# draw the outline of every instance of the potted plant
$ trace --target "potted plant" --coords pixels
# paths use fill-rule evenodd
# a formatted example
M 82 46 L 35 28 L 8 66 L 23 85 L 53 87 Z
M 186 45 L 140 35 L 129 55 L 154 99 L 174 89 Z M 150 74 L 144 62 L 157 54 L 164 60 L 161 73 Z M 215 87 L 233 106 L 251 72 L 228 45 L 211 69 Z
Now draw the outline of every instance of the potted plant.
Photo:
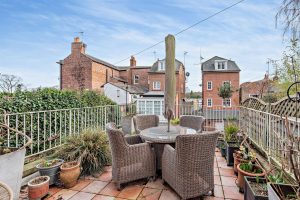
M 257 177 L 263 177 L 265 176 L 265 172 L 260 166 L 253 164 L 250 162 L 246 163 L 241 163 L 237 165 L 238 173 L 238 185 L 240 189 L 240 191 L 244 191 L 244 176 Z
M 236 125 L 231 123 L 227 125 L 224 130 L 225 130 L 225 134 L 226 148 L 226 154 L 227 165 L 229 166 L 233 166 L 234 162 L 233 153 L 240 148 L 239 147 L 239 146 L 237 138 L 237 134 L 239 130 L 239 127 Z
M 225 141 L 222 142 L 220 142 L 220 149 L 222 157 L 226 157 L 226 147 L 227 149 Z
M 241 163 L 245 163 L 252 162 L 254 164 L 256 161 L 256 157 L 255 153 L 249 152 L 247 155 L 246 150 L 246 149 L 242 144 L 239 149 L 239 150 L 234 153 L 234 172 L 237 176 L 238 174 L 237 165 Z
M 80 162 L 76 161 L 71 161 L 73 162 L 67 162 L 63 163 L 60 167 L 60 179 L 63 184 L 64 187 L 66 188 L 70 188 L 76 185 L 78 178 L 80 175 Z
M 14 195 L 14 199 L 19 199 L 19 194 L 21 187 L 23 171 L 25 156 L 26 151 L 26 147 L 30 145 L 32 140 L 25 134 L 12 128 L 10 128 L 6 125 L 2 124 L 0 126 L 0 180 L 4 183 L 10 187 Z M 16 144 L 15 143 L 14 147 L 9 147 L 8 143 L 6 139 L 4 139 L 7 133 L 9 129 L 11 135 L 18 135 L 24 137 L 26 142 L 27 143 L 23 144 L 23 138 L 22 141 L 22 145 Z
M 244 179 L 245 183 L 244 194 L 244 199 L 247 200 L 269 200 L 268 195 L 267 182 L 266 178 L 256 177 L 251 177 L 245 176 Z
M 61 159 L 54 159 L 50 160 L 45 160 L 43 161 L 35 167 L 38 169 L 41 176 L 49 176 L 50 178 L 49 185 L 52 185 L 58 182 L 58 177 L 60 169 L 60 167 L 64 161 Z
M 39 199 L 40 199 L 47 195 L 49 191 L 49 185 L 50 177 L 48 176 L 39 176 L 29 181 L 27 185 L 28 185 L 28 195 L 29 199 L 34 199 L 32 200 Z

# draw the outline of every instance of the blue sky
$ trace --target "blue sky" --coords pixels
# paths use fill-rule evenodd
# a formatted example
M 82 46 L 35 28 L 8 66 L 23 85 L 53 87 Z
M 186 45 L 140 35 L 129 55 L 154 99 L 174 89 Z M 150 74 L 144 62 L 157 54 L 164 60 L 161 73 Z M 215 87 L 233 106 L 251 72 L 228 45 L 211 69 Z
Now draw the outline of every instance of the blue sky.
M 70 54 L 70 44 L 79 31 L 84 31 L 83 39 L 87 45 L 87 53 L 111 63 L 115 63 L 163 39 L 169 33 L 175 33 L 196 22 L 232 4 L 238 0 L 167 0 L 161 1 L 147 0 L 121 0 L 117 1 L 93 0 L 0 0 L 0 41 L 1 45 L 0 52 L 0 73 L 13 74 L 20 76 L 27 87 L 32 88 L 40 86 L 51 86 L 58 85 L 59 67 L 56 62 Z M 256 80 L 262 78 L 267 69 L 266 58 L 280 59 L 284 47 L 281 28 L 275 28 L 275 16 L 281 1 L 275 0 L 246 0 L 244 2 L 176 37 L 176 58 L 183 61 L 184 50 L 188 52 L 186 59 L 186 69 L 191 75 L 188 79 L 188 87 L 194 90 L 198 90 L 201 79 L 200 65 L 195 65 L 199 60 L 200 48 L 205 61 L 215 55 L 234 60 L 241 68 L 241 82 Z M 136 57 L 138 65 L 151 65 L 155 60 L 153 52 L 156 51 L 156 58 L 164 58 L 164 43 L 143 53 Z M 129 65 L 129 60 L 119 63 L 119 65 Z

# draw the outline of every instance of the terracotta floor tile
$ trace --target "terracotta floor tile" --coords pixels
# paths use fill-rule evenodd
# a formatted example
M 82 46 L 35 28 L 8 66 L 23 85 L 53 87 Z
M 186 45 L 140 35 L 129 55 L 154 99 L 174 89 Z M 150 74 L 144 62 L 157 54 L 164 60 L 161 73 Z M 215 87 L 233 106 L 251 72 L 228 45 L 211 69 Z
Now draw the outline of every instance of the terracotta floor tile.
M 143 188 L 143 186 L 137 185 L 132 185 L 125 187 L 120 193 L 118 196 L 118 197 L 128 199 L 136 199 L 138 197 L 141 192 Z
M 74 187 L 70 188 L 72 190 L 81 191 L 83 189 L 92 182 L 92 180 L 86 179 L 79 179 L 77 183 Z
M 236 177 L 229 177 L 221 176 L 221 182 L 223 186 L 236 186 Z
M 221 176 L 227 176 L 236 177 L 236 174 L 235 176 L 234 171 L 231 167 L 231 169 L 222 168 L 219 168 L 219 172 Z
M 162 179 L 159 178 L 154 181 L 148 181 L 148 184 L 147 182 L 146 187 L 150 188 L 161 189 L 167 189 L 167 187 L 163 185 Z
M 225 162 L 219 162 L 218 164 L 218 168 L 232 169 L 234 168 L 231 166 L 227 166 L 227 163 Z
M 54 195 L 55 194 L 61 190 L 63 189 L 61 188 L 59 188 L 55 186 L 53 186 L 49 188 L 49 193 L 50 195 Z
M 216 185 L 214 187 L 214 197 L 224 198 L 224 196 L 222 186 Z
M 148 188 L 144 188 L 140 194 L 139 195 L 137 199 L 140 200 L 159 200 L 159 198 L 161 194 L 161 192 L 164 190 L 158 189 Z
M 100 192 L 108 183 L 109 182 L 97 181 L 93 181 L 82 190 L 84 192 L 94 193 L 96 194 Z
M 163 190 L 160 196 L 159 200 L 178 200 L 181 198 L 172 190 Z
M 68 200 L 69 199 L 77 193 L 79 192 L 77 191 L 65 189 L 63 189 L 53 195 L 52 198 L 53 196 L 55 200 L 56 199 L 60 197 L 61 197 L 65 200 Z
M 116 200 L 115 197 L 101 195 L 97 195 L 91 200 Z
M 89 200 L 94 199 L 92 198 L 96 195 L 95 194 L 83 192 L 78 192 L 78 193 L 74 195 L 74 196 L 69 199 L 72 200 Z
M 239 191 L 238 187 L 235 187 L 223 186 L 225 198 L 228 199 L 226 198 L 238 200 L 242 200 L 244 199 L 244 195 L 241 193 Z
M 219 169 L 218 168 L 214 168 L 214 175 L 219 175 Z
M 112 169 L 112 166 L 105 166 L 104 169 L 104 171 L 110 171 L 111 173 Z
M 225 158 L 223 157 L 216 157 L 216 159 L 218 163 L 223 162 L 227 162 Z
M 99 194 L 111 196 L 119 196 L 117 195 L 121 192 L 119 191 L 118 191 L 115 183 L 111 182 L 105 187 L 105 188 L 101 190 Z
M 217 185 L 221 185 L 221 181 L 220 176 L 214 176 L 214 184 Z
M 108 182 L 112 180 L 112 172 L 110 171 L 105 171 L 99 176 L 98 180 L 103 181 L 104 181 Z

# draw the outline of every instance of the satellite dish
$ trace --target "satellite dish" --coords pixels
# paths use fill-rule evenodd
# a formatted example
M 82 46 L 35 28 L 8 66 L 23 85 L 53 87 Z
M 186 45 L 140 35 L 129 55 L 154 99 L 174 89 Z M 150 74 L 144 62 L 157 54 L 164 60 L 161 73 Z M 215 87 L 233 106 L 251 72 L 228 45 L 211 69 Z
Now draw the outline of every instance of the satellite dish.
M 190 73 L 188 72 L 186 72 L 186 76 L 189 77 L 190 75 Z

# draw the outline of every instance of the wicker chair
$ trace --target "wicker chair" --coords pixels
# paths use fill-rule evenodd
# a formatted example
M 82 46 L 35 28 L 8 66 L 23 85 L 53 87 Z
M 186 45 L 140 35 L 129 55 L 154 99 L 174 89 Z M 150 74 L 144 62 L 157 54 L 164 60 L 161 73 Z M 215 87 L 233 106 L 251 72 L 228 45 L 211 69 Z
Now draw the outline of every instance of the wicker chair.
M 180 126 L 186 127 L 194 129 L 198 132 L 202 132 L 203 126 L 203 122 L 204 124 L 205 118 L 203 116 L 187 115 L 182 115 L 180 118 Z
M 119 190 L 121 189 L 121 184 L 140 179 L 144 178 L 155 177 L 155 165 L 156 167 L 155 159 L 155 155 L 153 151 L 148 143 L 142 143 L 141 138 L 137 135 L 124 137 L 122 131 L 118 129 L 114 123 L 109 123 L 106 125 L 106 129 L 108 136 L 111 149 L 112 157 L 112 178 L 116 183 Z
M 176 145 L 175 149 L 169 145 L 165 145 L 165 146 L 162 158 L 162 179 L 166 182 L 184 199 L 192 198 L 204 195 L 211 191 L 213 194 L 214 184 L 214 156 L 216 143 L 219 133 L 218 131 L 214 131 L 209 133 L 185 135 L 180 135 L 176 137 Z
M 12 200 L 13 198 L 13 193 L 11 189 L 6 184 L 2 182 L 0 182 L 0 199 L 3 200 Z
M 152 127 L 158 126 L 159 124 L 159 117 L 156 115 L 136 115 L 138 116 L 134 116 L 133 119 L 135 130 L 136 134 L 138 134 L 143 130 Z

